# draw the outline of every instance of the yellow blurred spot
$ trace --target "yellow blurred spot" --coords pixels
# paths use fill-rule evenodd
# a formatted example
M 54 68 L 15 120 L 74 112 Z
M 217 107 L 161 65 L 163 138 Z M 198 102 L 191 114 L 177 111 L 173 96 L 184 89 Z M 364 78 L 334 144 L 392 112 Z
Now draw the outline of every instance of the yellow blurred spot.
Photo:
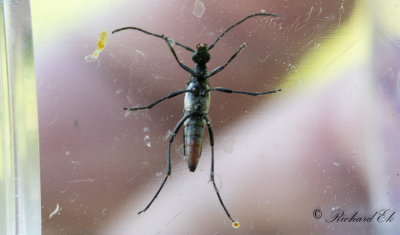
M 107 42 L 108 38 L 107 32 L 105 31 L 101 33 L 97 43 L 97 49 L 99 50 L 103 50 Z
M 105 47 L 107 43 L 108 39 L 108 36 L 107 31 L 103 31 L 100 35 L 98 40 L 97 43 L 97 47 L 95 51 L 91 54 L 85 57 L 85 60 L 88 62 L 93 62 L 97 60 L 100 54 Z
M 234 221 L 232 224 L 232 227 L 236 229 L 240 227 L 240 223 L 238 221 Z

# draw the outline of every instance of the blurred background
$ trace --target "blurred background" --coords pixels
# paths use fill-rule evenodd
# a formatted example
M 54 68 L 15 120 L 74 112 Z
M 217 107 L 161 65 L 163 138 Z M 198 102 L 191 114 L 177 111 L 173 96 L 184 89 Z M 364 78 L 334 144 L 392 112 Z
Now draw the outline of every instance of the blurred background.
M 63 1 L 36 0 L 31 2 L 38 100 L 41 166 L 42 218 L 43 234 L 342 234 L 395 234 L 399 229 L 400 193 L 399 189 L 400 171 L 399 153 L 400 129 L 400 2 L 393 0 L 382 1 L 362 0 L 275 0 L 233 1 L 227 0 L 113 1 L 107 0 Z M 148 211 L 137 216 L 154 195 L 165 175 L 169 134 L 182 116 L 183 96 L 162 102 L 150 110 L 124 112 L 123 107 L 147 105 L 186 85 L 189 74 L 178 66 L 164 40 L 135 31 L 124 31 L 111 35 L 113 29 L 128 26 L 136 26 L 155 33 L 164 34 L 178 42 L 193 48 L 199 43 L 212 43 L 226 28 L 246 16 L 258 12 L 276 13 L 280 18 L 259 17 L 251 18 L 225 35 L 211 51 L 210 70 L 225 63 L 243 42 L 250 44 L 226 69 L 210 79 L 210 85 L 245 91 L 263 91 L 282 88 L 281 93 L 260 97 L 220 93 L 212 93 L 210 113 L 215 137 L 215 178 L 222 197 L 233 218 L 240 221 L 242 227 L 234 230 L 219 203 L 209 179 L 210 163 L 209 139 L 207 133 L 199 165 L 195 173 L 190 173 L 183 157 L 181 132 L 175 140 L 172 149 L 172 174 L 161 193 Z M 359 216 L 369 217 L 381 209 L 389 209 L 395 213 L 393 222 L 347 223 L 326 221 L 336 209 L 342 209 L 349 218 L 357 211 Z M 105 30 L 109 33 L 107 45 L 96 61 L 84 60 L 95 50 L 99 34 Z M 179 59 L 192 68 L 191 53 L 175 45 Z M 315 219 L 312 212 L 321 209 L 322 218 Z

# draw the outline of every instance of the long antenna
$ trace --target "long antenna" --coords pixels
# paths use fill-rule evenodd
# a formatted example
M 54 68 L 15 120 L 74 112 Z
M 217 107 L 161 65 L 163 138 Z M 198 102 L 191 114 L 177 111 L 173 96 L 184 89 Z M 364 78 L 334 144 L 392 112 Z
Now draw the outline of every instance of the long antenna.
M 217 38 L 215 42 L 211 44 L 208 48 L 208 50 L 211 50 L 220 39 L 229 31 L 233 28 L 250 18 L 257 16 L 267 16 L 278 17 L 277 15 L 269 13 L 256 13 L 251 15 L 250 15 L 244 18 L 236 23 L 232 25 L 228 28 Z
M 135 30 L 142 32 L 151 36 L 154 36 L 159 38 L 164 39 L 164 35 L 161 35 L 149 32 L 140 28 L 134 27 L 124 27 L 122 28 L 116 29 L 111 33 L 113 34 L 117 32 L 130 29 Z M 175 44 L 189 51 L 194 52 L 195 52 L 195 50 L 189 47 L 184 45 L 177 42 L 175 42 Z

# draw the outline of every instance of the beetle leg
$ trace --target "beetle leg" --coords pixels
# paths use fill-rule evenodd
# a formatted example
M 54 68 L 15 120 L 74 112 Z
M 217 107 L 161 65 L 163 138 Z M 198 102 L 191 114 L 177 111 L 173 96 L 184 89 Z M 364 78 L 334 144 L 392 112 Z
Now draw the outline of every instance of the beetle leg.
M 238 49 L 230 58 L 225 64 L 214 69 L 214 70 L 207 74 L 206 78 L 210 77 L 223 70 L 237 55 L 248 45 L 247 43 L 243 43 Z
M 174 97 L 183 93 L 190 92 L 194 92 L 191 90 L 179 90 L 171 93 L 167 96 L 158 100 L 147 106 L 140 107 L 124 108 L 123 108 L 124 110 L 133 111 L 145 109 L 150 109 L 157 104 L 165 100 L 165 99 L 169 99 Z
M 233 222 L 235 222 L 232 218 L 230 214 L 225 206 L 218 190 L 215 183 L 214 176 L 214 139 L 211 122 L 210 123 L 209 119 L 206 114 L 203 114 L 203 118 L 205 119 L 207 125 L 210 138 L 211 152 L 211 165 L 210 180 L 213 184 L 215 191 L 218 197 L 220 203 L 229 219 Z
M 186 71 L 188 72 L 193 76 L 195 76 L 194 71 L 186 65 L 179 61 L 179 60 L 174 49 L 171 44 L 169 38 L 163 35 L 162 35 L 164 39 L 168 45 L 173 55 L 177 62 L 180 66 L 181 67 Z
M 142 214 L 141 213 L 146 211 L 152 204 L 157 197 L 160 192 L 164 186 L 166 182 L 166 181 L 171 174 L 171 159 L 170 155 L 171 149 L 171 145 L 176 135 L 180 128 L 187 119 L 193 115 L 193 113 L 188 113 L 190 114 L 187 114 L 183 117 L 181 119 L 177 124 L 174 129 L 173 133 L 170 138 L 168 145 L 168 152 L 167 169 L 167 173 L 162 183 L 156 193 L 148 204 L 143 210 L 138 212 L 138 214 Z
M 263 92 L 256 92 L 238 91 L 234 91 L 227 88 L 220 87 L 217 87 L 213 88 L 207 89 L 207 91 L 218 91 L 228 93 L 235 93 L 249 95 L 253 96 L 264 95 L 274 93 L 281 91 L 281 89 L 277 89 Z
M 185 135 L 186 134 L 182 133 L 183 139 L 183 148 L 184 156 L 186 156 L 186 150 L 185 139 Z

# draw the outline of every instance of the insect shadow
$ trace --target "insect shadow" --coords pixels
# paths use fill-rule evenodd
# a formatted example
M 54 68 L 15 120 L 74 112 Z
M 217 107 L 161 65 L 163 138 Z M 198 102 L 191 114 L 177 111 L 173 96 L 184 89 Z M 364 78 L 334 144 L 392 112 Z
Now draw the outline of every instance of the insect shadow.
M 190 171 L 194 172 L 196 168 L 201 154 L 202 148 L 205 124 L 207 125 L 210 139 L 211 151 L 211 164 L 210 181 L 212 182 L 220 203 L 229 219 L 231 220 L 234 228 L 238 228 L 241 224 L 233 219 L 225 206 L 215 183 L 214 176 L 214 139 L 212 127 L 208 114 L 210 103 L 210 92 L 215 91 L 230 93 L 235 93 L 254 96 L 270 94 L 275 93 L 282 90 L 278 89 L 262 92 L 234 91 L 228 88 L 218 87 L 210 88 L 208 78 L 222 71 L 247 45 L 247 43 L 243 43 L 224 65 L 220 66 L 208 73 L 206 63 L 210 60 L 210 56 L 209 52 L 224 35 L 233 28 L 250 18 L 258 16 L 263 16 L 278 17 L 277 15 L 266 13 L 257 13 L 248 16 L 235 23 L 228 28 L 209 46 L 205 43 L 200 43 L 196 46 L 196 50 L 182 44 L 174 41 L 163 35 L 152 33 L 137 27 L 125 27 L 114 30 L 113 34 L 120 31 L 127 30 L 136 30 L 155 37 L 165 40 L 179 66 L 189 73 L 190 77 L 184 90 L 175 91 L 147 106 L 139 107 L 124 108 L 124 110 L 133 111 L 146 109 L 150 109 L 160 102 L 174 97 L 181 94 L 185 94 L 184 101 L 184 114 L 175 127 L 169 140 L 168 147 L 167 171 L 164 179 L 159 188 L 151 200 L 143 210 L 137 213 L 139 214 L 146 211 L 150 207 L 161 191 L 171 173 L 171 159 L 170 155 L 172 142 L 182 125 L 184 126 L 183 137 L 183 144 L 184 154 L 187 159 L 188 166 Z M 193 69 L 180 62 L 172 45 L 173 43 L 193 53 L 192 59 L 195 64 Z

